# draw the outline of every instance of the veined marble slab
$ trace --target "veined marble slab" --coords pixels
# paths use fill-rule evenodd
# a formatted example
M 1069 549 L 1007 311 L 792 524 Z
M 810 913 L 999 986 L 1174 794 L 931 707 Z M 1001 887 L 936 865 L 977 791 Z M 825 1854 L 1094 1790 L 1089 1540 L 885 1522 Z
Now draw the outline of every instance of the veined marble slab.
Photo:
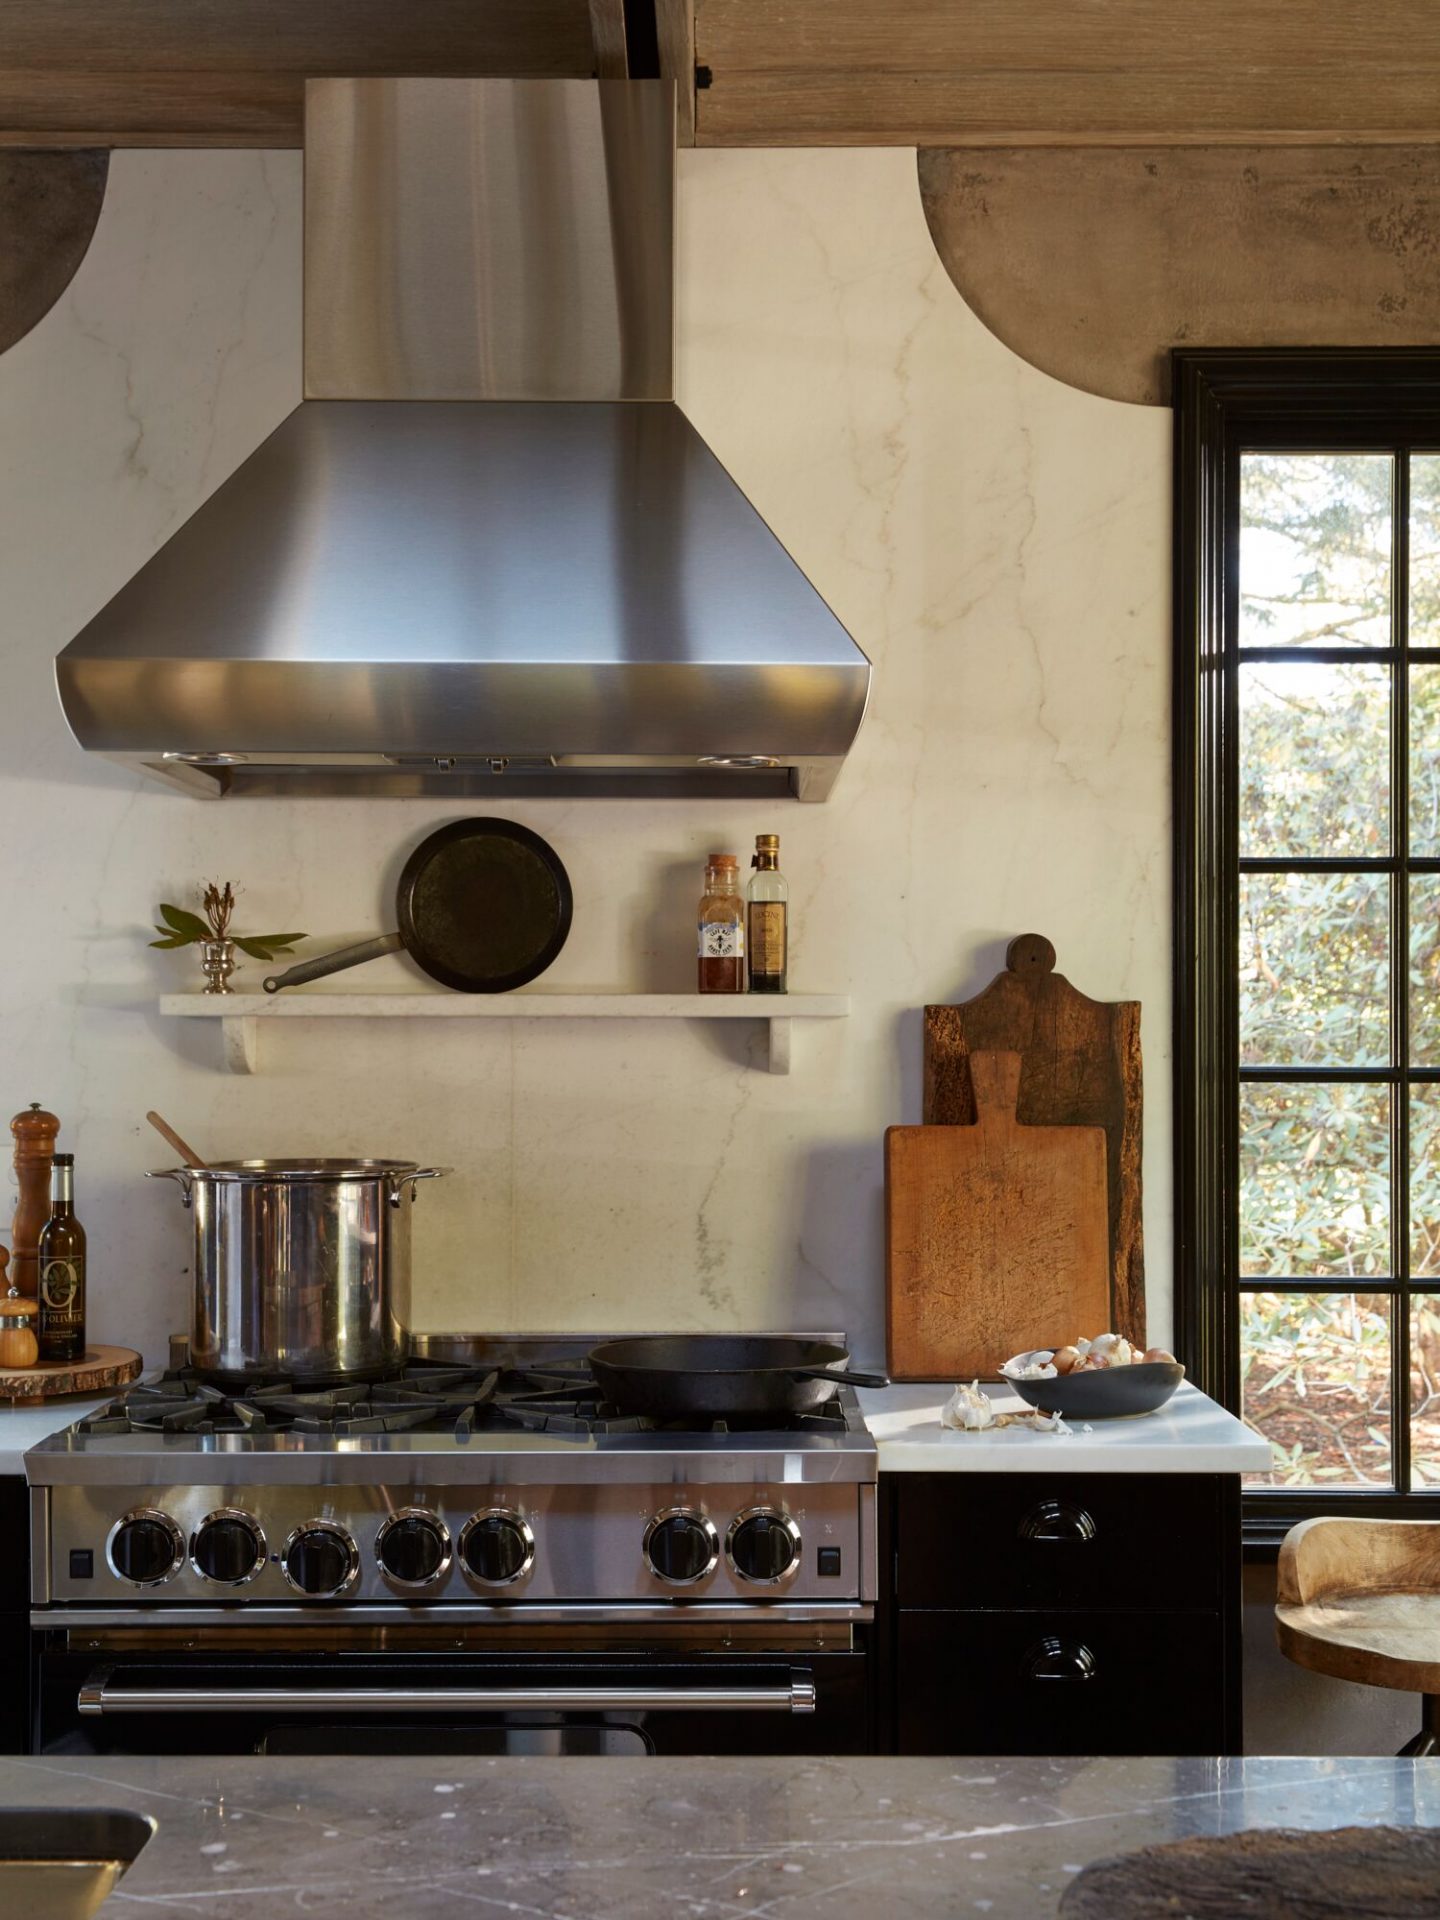
M 878 1444 L 880 1472 L 924 1471 L 1123 1473 L 1240 1473 L 1267 1469 L 1272 1464 L 1269 1444 L 1197 1388 L 1185 1381 L 1165 1407 L 1147 1416 L 1068 1423 L 1069 1433 L 1045 1433 L 1026 1426 L 963 1433 L 940 1425 L 940 1411 L 950 1389 L 923 1384 L 860 1391 L 859 1397 L 868 1425 Z M 1025 1404 L 1004 1384 L 983 1383 L 998 1412 L 1027 1412 Z
M 0 1476 L 25 1474 L 23 1454 L 30 1448 L 116 1398 L 116 1391 L 96 1396 L 64 1397 L 32 1403 L 0 1403 Z
M 113 1913 L 237 1920 L 290 1912 L 314 1920 L 437 1920 L 505 1913 L 545 1920 L 872 1920 L 1050 1919 L 1065 1885 L 1092 1860 L 1168 1839 L 1276 1826 L 1321 1830 L 1344 1825 L 1433 1825 L 1440 1820 L 1440 1760 L 1340 1759 L 601 1759 L 381 1759 L 345 1758 L 80 1758 L 0 1761 L 0 1801 L 9 1805 L 121 1806 L 154 1816 L 160 1827 L 112 1898 Z

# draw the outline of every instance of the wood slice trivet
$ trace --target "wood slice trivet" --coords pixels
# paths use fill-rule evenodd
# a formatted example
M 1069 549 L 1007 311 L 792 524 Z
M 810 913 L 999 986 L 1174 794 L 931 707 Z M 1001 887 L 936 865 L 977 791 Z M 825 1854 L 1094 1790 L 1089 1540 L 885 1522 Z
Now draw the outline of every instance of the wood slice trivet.
M 957 1005 L 931 1005 L 924 1009 L 924 1122 L 934 1125 L 969 1125 L 976 1119 L 969 1056 L 978 1050 L 1019 1052 L 1022 1061 L 1017 1117 L 1025 1127 L 1100 1126 L 1106 1132 L 1110 1282 L 1109 1326 L 1143 1347 L 1146 1343 L 1141 1174 L 1142 1077 L 1139 1002 L 1102 1003 L 1087 998 L 1056 972 L 1055 946 L 1040 934 L 1023 934 L 1009 943 L 1004 970 L 978 996 Z M 1080 1325 L 1054 1329 L 1045 1339 L 1088 1337 L 1107 1329 Z
M 61 1363 L 42 1363 L 28 1369 L 0 1370 L 0 1400 L 23 1401 L 51 1399 L 67 1395 L 94 1394 L 127 1384 L 138 1377 L 143 1364 L 141 1355 L 135 1350 L 113 1346 L 97 1346 L 87 1349 L 81 1360 Z
M 995 1377 L 1001 1364 L 1017 1351 L 1061 1340 L 1107 1316 L 1108 1308 L 1106 1141 L 1100 1127 L 1019 1126 L 1015 1110 L 1022 1061 L 1012 1052 L 976 1052 L 970 1059 L 978 1116 L 974 1126 L 891 1127 L 886 1133 L 887 1353 L 892 1380 L 964 1381 L 976 1376 Z
M 1058 1907 L 1060 1920 L 1254 1920 L 1433 1920 L 1440 1911 L 1440 1835 L 1435 1830 L 1353 1826 L 1329 1831 L 1262 1830 L 1172 1842 L 1095 1862 L 1068 1885 Z

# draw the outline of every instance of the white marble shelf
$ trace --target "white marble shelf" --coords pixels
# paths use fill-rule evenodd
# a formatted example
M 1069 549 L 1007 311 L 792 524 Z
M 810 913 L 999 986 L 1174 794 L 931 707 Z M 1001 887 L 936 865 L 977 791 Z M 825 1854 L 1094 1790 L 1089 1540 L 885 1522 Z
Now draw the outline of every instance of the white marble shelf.
M 846 1018 L 850 1011 L 849 995 L 791 994 L 769 998 L 749 995 L 643 994 L 616 992 L 573 992 L 519 991 L 506 994 L 472 995 L 441 992 L 238 994 L 179 994 L 162 996 L 158 1006 L 163 1016 L 220 1020 L 222 1028 L 224 1065 L 233 1073 L 257 1072 L 260 1024 L 282 1019 L 439 1018 L 456 1020 L 566 1018 L 748 1020 L 763 1023 L 768 1030 L 768 1071 L 782 1075 L 790 1072 L 792 1027 L 797 1020 Z

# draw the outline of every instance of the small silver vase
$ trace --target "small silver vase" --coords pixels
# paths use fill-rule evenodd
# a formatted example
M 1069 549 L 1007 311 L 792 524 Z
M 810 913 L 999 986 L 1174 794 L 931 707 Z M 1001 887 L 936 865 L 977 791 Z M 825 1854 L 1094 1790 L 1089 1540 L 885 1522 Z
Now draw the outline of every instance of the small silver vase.
M 236 966 L 236 946 L 232 939 L 206 939 L 200 942 L 202 968 L 206 978 L 205 994 L 231 994 L 234 990 L 228 981 Z

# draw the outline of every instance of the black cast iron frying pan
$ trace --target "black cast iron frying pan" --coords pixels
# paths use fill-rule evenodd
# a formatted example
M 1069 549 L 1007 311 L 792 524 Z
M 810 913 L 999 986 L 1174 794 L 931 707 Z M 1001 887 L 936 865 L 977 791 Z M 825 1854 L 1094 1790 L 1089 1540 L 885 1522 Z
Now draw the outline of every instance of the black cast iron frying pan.
M 403 948 L 426 973 L 445 986 L 467 993 L 499 993 L 524 985 L 545 970 L 562 950 L 571 926 L 574 899 L 564 865 L 546 841 L 521 825 L 497 818 L 480 817 L 451 823 L 426 837 L 408 857 L 398 881 L 396 911 L 399 930 L 296 965 L 263 981 L 267 994 L 307 983 Z
M 752 1417 L 804 1413 L 824 1403 L 839 1383 L 882 1388 L 890 1383 L 884 1376 L 843 1371 L 850 1357 L 843 1346 L 787 1335 L 703 1336 L 640 1336 L 603 1343 L 589 1353 L 589 1364 L 604 1394 L 621 1410 L 663 1419 Z

